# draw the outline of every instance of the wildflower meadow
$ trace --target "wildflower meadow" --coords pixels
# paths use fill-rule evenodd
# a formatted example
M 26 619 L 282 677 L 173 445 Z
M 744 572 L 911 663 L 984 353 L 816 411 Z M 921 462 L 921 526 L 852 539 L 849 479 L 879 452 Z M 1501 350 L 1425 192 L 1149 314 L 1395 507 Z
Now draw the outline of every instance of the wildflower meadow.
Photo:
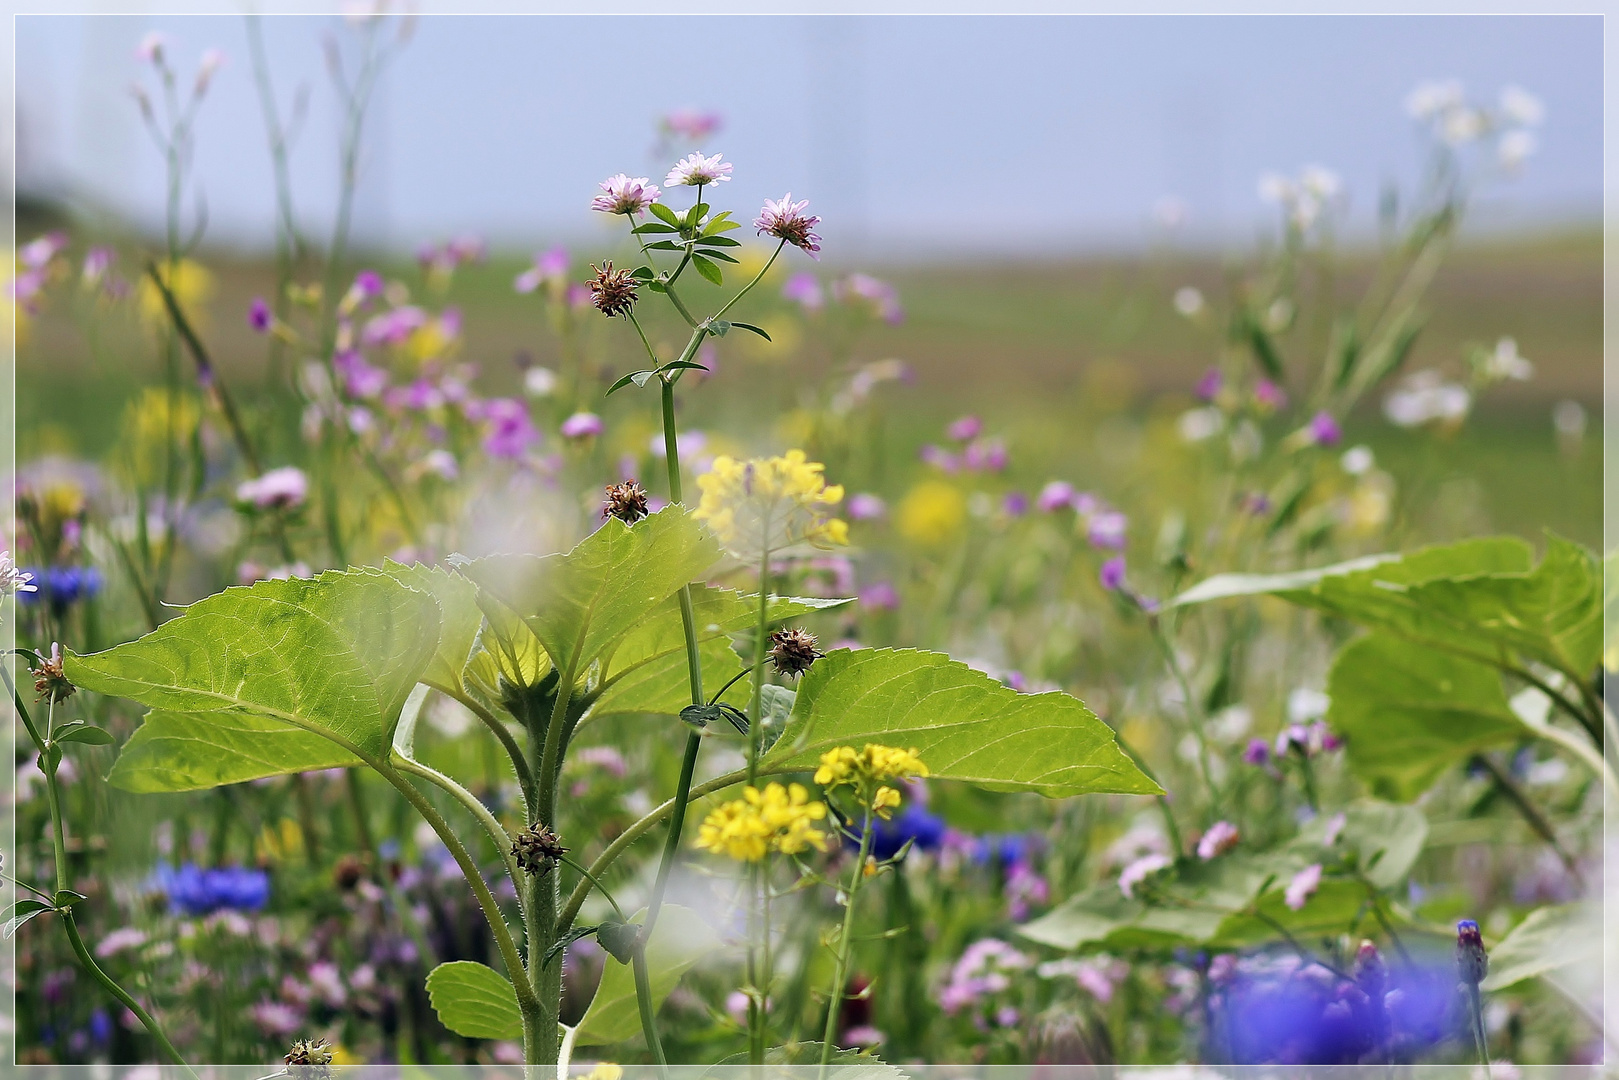
M 625 1065 L 857 1066 L 897 1077 L 913 1065 L 1252 1065 L 1477 1066 L 1499 1080 L 1526 1066 L 1612 1062 L 1602 991 L 1603 802 L 1619 795 L 1618 737 L 1603 678 L 1619 659 L 1605 635 L 1592 237 L 1472 242 L 1468 215 L 1531 169 L 1548 109 L 1530 89 L 1425 81 L 1381 120 L 1418 140 L 1422 171 L 1382 193 L 1374 239 L 1339 238 L 1351 192 L 1322 165 L 1256 178 L 1267 209 L 1253 240 L 1214 256 L 1162 244 L 1137 258 L 944 265 L 849 256 L 807 175 L 758 206 L 730 196 L 753 163 L 723 154 L 728 117 L 649 98 L 632 118 L 651 149 L 572 198 L 577 239 L 520 255 L 500 235 L 441 237 L 412 256 L 358 240 L 377 82 L 416 46 L 417 17 L 380 8 L 333 19 L 325 44 L 339 165 L 332 214 L 315 221 L 288 171 L 303 111 L 248 15 L 246 56 L 182 48 L 159 26 L 129 57 L 125 123 L 164 170 L 163 228 L 145 231 L 60 204 L 20 204 L 12 290 L 18 444 L 12 522 L 0 561 L 15 728 L 14 839 L 3 853 L 19 1064 L 250 1065 L 314 1077 L 340 1065 L 524 1065 L 612 1080 Z M 249 254 L 214 244 L 193 168 L 199 122 L 227 77 L 254 85 L 266 153 L 242 166 L 274 181 L 274 246 Z

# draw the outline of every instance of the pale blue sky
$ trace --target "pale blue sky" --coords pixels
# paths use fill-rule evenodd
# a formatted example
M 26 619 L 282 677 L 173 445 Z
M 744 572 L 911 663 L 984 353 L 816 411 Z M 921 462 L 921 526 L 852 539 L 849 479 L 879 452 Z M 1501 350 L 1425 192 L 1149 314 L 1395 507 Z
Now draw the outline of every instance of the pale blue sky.
M 1460 78 L 1472 98 L 1492 104 L 1504 84 L 1521 84 L 1546 103 L 1539 151 L 1517 178 L 1482 191 L 1474 222 L 1499 229 L 1596 220 L 1602 200 L 1602 51 L 1600 18 L 1491 16 L 1367 17 L 486 16 L 426 15 L 382 86 L 365 165 L 360 228 L 370 239 L 405 247 L 468 230 L 510 249 L 585 235 L 599 224 L 586 209 L 596 181 L 617 170 L 660 178 L 669 162 L 650 158 L 654 117 L 679 105 L 719 109 L 727 128 L 704 149 L 724 151 L 737 169 L 720 202 L 752 217 L 762 200 L 791 190 L 824 216 L 828 249 L 859 253 L 993 250 L 1053 253 L 1148 243 L 1157 200 L 1175 195 L 1189 206 L 1188 237 L 1246 239 L 1274 215 L 1257 196 L 1258 175 L 1320 163 L 1343 175 L 1351 225 L 1369 223 L 1383 181 L 1415 182 L 1421 145 L 1402 102 L 1421 79 Z M 71 192 L 149 225 L 161 220 L 162 170 L 127 89 L 140 72 L 134 46 L 148 29 L 169 33 L 187 79 L 202 48 L 217 44 L 228 56 L 198 120 L 196 168 L 215 242 L 250 246 L 268 241 L 273 189 L 241 17 L 18 17 L 19 174 L 24 184 Z M 320 47 L 323 34 L 353 42 L 337 18 L 269 16 L 266 34 L 283 109 L 301 82 L 310 88 L 310 119 L 292 158 L 299 213 L 316 235 L 329 228 L 336 179 L 334 106 Z

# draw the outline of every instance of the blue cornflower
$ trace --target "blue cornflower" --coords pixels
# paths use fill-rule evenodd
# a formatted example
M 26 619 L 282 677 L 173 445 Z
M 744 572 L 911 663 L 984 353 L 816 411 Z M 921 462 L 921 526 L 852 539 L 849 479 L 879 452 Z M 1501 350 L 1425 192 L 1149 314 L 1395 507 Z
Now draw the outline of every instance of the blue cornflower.
M 29 570 L 38 589 L 33 592 L 20 592 L 16 595 L 20 603 L 29 606 L 42 600 L 49 603 L 54 613 L 61 613 L 77 601 L 95 596 L 102 588 L 102 575 L 96 567 L 54 566 Z
M 228 867 L 204 870 L 189 862 L 174 870 L 162 865 L 154 875 L 154 888 L 168 897 L 171 914 L 195 916 L 205 915 L 220 910 L 258 911 L 264 908 L 269 900 L 269 876 L 266 871 L 252 868 Z

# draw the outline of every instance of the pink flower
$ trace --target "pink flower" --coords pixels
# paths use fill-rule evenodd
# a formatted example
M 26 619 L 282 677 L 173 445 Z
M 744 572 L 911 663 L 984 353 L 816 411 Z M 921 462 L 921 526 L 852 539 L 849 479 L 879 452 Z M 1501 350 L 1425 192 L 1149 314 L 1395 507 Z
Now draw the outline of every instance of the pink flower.
M 1239 841 L 1240 835 L 1236 827 L 1227 821 L 1221 820 L 1213 824 L 1200 839 L 1196 849 L 1199 858 L 1208 861 L 1231 850 Z
M 802 249 L 813 258 L 819 258 L 821 238 L 811 230 L 821 221 L 820 217 L 802 213 L 808 206 L 807 199 L 794 204 L 789 191 L 780 202 L 767 200 L 759 217 L 753 221 L 759 235 L 768 234 Z
M 1057 480 L 1047 483 L 1036 496 L 1036 507 L 1044 513 L 1052 513 L 1064 508 L 1072 508 L 1076 494 L 1075 490 L 1069 482 Z
M 1346 824 L 1346 813 L 1340 812 L 1329 819 L 1323 834 L 1322 842 L 1324 846 L 1330 847 L 1335 844 Z
M 871 493 L 859 493 L 850 497 L 847 506 L 848 515 L 853 520 L 879 520 L 886 516 L 887 510 L 886 503 L 881 497 Z
M 1173 861 L 1167 856 L 1162 854 L 1149 854 L 1135 860 L 1123 869 L 1118 880 L 1120 891 L 1127 898 L 1132 898 L 1134 889 L 1151 874 L 1171 866 Z
M 722 161 L 722 154 L 705 157 L 699 152 L 694 152 L 676 163 L 666 176 L 665 182 L 666 186 L 698 186 L 730 180 L 733 165 Z
M 992 472 L 1001 472 L 1008 466 L 1009 456 L 1003 441 L 997 438 L 982 438 L 974 440 L 966 446 L 962 456 L 962 462 L 965 468 L 971 471 Z
M 892 285 L 865 274 L 855 273 L 833 284 L 833 294 L 841 303 L 850 297 L 864 301 L 869 304 L 876 314 L 886 322 L 896 325 L 903 321 L 903 310 L 899 304 L 896 290 Z
M 660 126 L 667 134 L 680 136 L 692 142 L 701 141 L 719 130 L 723 122 L 723 117 L 717 112 L 684 108 L 671 111 L 661 119 Z
M 494 398 L 484 403 L 480 417 L 489 425 L 482 447 L 492 457 L 512 459 L 521 458 L 539 439 L 540 435 L 530 419 L 526 406 L 520 401 L 510 398 Z
M 260 333 L 267 332 L 272 324 L 272 314 L 267 302 L 262 298 L 256 296 L 250 305 L 248 321 L 251 328 Z
M 1099 581 L 1102 587 L 1109 591 L 1115 591 L 1120 589 L 1125 585 L 1126 569 L 1126 563 L 1123 556 L 1116 556 L 1105 561 L 1100 569 L 1099 576 Z
M 1022 517 L 1029 511 L 1029 497 L 1021 491 L 1010 491 L 1003 498 L 1003 511 L 1010 517 Z
M 206 93 L 213 77 L 224 63 L 225 55 L 222 50 L 215 48 L 209 48 L 202 53 L 199 62 L 194 87 L 194 94 L 199 97 Z
M 113 249 L 103 246 L 89 248 L 85 256 L 82 269 L 82 278 L 85 284 L 92 285 L 99 283 L 111 267 L 116 257 Z
M 1287 907 L 1295 911 L 1302 910 L 1308 900 L 1318 890 L 1322 875 L 1322 866 L 1318 863 L 1307 867 L 1296 874 L 1285 889 L 1284 898 Z
M 304 1010 L 293 1005 L 267 1000 L 262 1000 L 249 1007 L 249 1015 L 267 1037 L 284 1039 L 297 1031 L 304 1024 L 305 1015 Z
M 1324 446 L 1332 446 L 1338 443 L 1342 437 L 1341 427 L 1332 415 L 1323 411 L 1317 413 L 1310 422 L 1308 429 L 1310 440 L 1317 445 Z
M 950 439 L 960 442 L 967 442 L 977 437 L 983 431 L 983 424 L 980 418 L 974 415 L 966 415 L 948 425 L 946 433 Z
M 878 581 L 867 585 L 859 591 L 858 599 L 862 608 L 868 610 L 891 610 L 899 607 L 900 599 L 893 585 L 884 581 Z
M 1122 550 L 1125 545 L 1128 520 L 1122 512 L 1109 510 L 1095 513 L 1090 517 L 1087 527 L 1088 540 L 1094 547 L 1112 550 Z
M 141 39 L 136 52 L 138 58 L 149 63 L 161 63 L 166 49 L 170 41 L 168 36 L 159 32 L 154 31 L 148 33 Z
M 1285 392 L 1280 386 L 1268 379 L 1262 377 L 1256 384 L 1253 392 L 1256 405 L 1268 412 L 1283 407 L 1287 401 L 1287 396 Z
M 927 444 L 919 449 L 919 456 L 922 461 L 946 473 L 955 473 L 960 467 L 960 463 L 955 455 L 944 449 L 934 444 Z
M 355 350 L 347 350 L 337 354 L 333 360 L 333 367 L 343 377 L 345 390 L 349 397 L 364 399 L 377 397 L 386 389 L 388 381 L 387 371 L 369 364 L 361 353 Z
M 604 430 L 604 424 L 600 417 L 591 412 L 578 412 L 567 418 L 561 425 L 560 432 L 567 439 L 581 439 L 599 436 Z
M 514 282 L 514 288 L 520 293 L 531 293 L 547 282 L 566 280 L 569 263 L 568 251 L 561 247 L 556 247 L 542 254 L 536 255 L 532 266 L 517 277 Z
M 68 246 L 68 238 L 65 232 L 53 231 L 37 238 L 22 247 L 18 252 L 19 259 L 30 269 L 37 270 L 43 268 Z
M 782 298 L 797 303 L 806 311 L 818 311 L 824 306 L 825 300 L 822 288 L 813 274 L 805 272 L 792 275 L 782 289 Z
M 644 213 L 647 207 L 657 200 L 661 193 L 660 189 L 650 183 L 647 177 L 631 178 L 621 173 L 608 178 L 599 185 L 604 194 L 595 196 L 591 205 L 592 210 L 606 213 L 627 215 Z
M 1205 402 L 1212 401 L 1218 394 L 1223 384 L 1223 376 L 1219 370 L 1210 368 L 1198 382 L 1194 392 L 1196 397 Z
M 265 473 L 238 486 L 236 494 L 239 501 L 250 504 L 261 510 L 276 508 L 295 508 L 303 504 L 307 497 L 308 481 L 303 471 L 293 466 L 284 466 Z

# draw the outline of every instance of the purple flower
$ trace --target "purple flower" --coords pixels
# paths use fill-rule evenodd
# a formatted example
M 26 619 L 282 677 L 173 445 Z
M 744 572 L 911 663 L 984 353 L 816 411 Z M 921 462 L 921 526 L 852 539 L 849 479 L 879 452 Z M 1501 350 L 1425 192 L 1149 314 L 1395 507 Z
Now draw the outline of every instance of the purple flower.
M 1308 426 L 1310 440 L 1318 446 L 1334 446 L 1343 438 L 1341 428 L 1337 421 L 1326 411 L 1321 411 L 1314 416 Z
M 305 1023 L 305 1012 L 295 1005 L 269 1000 L 262 1000 L 249 1007 L 248 1014 L 267 1038 L 284 1039 L 298 1031 Z
M 856 521 L 879 520 L 887 515 L 887 507 L 885 502 L 880 496 L 870 493 L 859 493 L 850 497 L 846 507 L 849 518 Z
M 833 294 L 841 302 L 850 297 L 867 302 L 880 318 L 892 325 L 897 325 L 903 321 L 903 310 L 899 304 L 897 292 L 892 285 L 865 274 L 855 273 L 833 284 Z
M 644 213 L 647 207 L 657 200 L 661 193 L 660 189 L 650 183 L 647 177 L 631 178 L 621 173 L 608 178 L 599 185 L 603 193 L 594 197 L 591 206 L 593 210 L 606 213 L 627 215 Z
M 1061 509 L 1073 507 L 1076 491 L 1070 483 L 1058 480 L 1049 482 L 1041 489 L 1036 498 L 1036 507 L 1043 512 L 1052 513 Z
M 273 321 L 272 313 L 266 301 L 260 297 L 255 297 L 250 305 L 248 320 L 250 327 L 257 332 L 262 333 L 269 331 Z
M 352 286 L 362 297 L 373 298 L 382 295 L 384 288 L 384 283 L 380 274 L 374 270 L 367 269 L 358 272 Z
M 1194 392 L 1196 397 L 1201 400 L 1207 402 L 1211 401 L 1217 396 L 1223 385 L 1223 376 L 1218 369 L 1211 368 L 1202 376 L 1197 384 Z
M 941 470 L 946 473 L 955 473 L 960 467 L 960 463 L 955 455 L 944 449 L 934 444 L 927 444 L 919 449 L 919 457 L 925 463 Z
M 1277 384 L 1266 378 L 1260 378 L 1256 384 L 1253 391 L 1255 403 L 1261 410 L 1269 412 L 1284 407 L 1288 399 L 1285 391 Z
M 1172 865 L 1172 860 L 1166 855 L 1154 853 L 1144 856 L 1133 861 L 1122 870 L 1118 882 L 1119 889 L 1126 898 L 1133 898 L 1134 891 L 1148 876 Z
M 781 295 L 784 299 L 798 304 L 807 312 L 819 311 L 825 305 L 825 297 L 819 281 L 812 273 L 800 272 L 790 277 L 783 287 Z
M 666 186 L 698 186 L 730 180 L 733 165 L 722 161 L 722 153 L 705 158 L 700 152 L 694 152 L 676 163 L 666 176 L 665 182 Z
M 484 403 L 480 413 L 488 428 L 483 443 L 484 451 L 493 457 L 511 459 L 521 458 L 539 439 L 540 435 L 530 419 L 526 406 L 519 400 L 511 398 L 494 398 Z
M 794 204 L 789 191 L 780 202 L 767 200 L 759 217 L 753 221 L 759 235 L 768 234 L 799 248 L 817 260 L 820 251 L 821 238 L 811 230 L 822 220 L 818 216 L 803 214 L 809 203 L 805 199 Z
M 566 279 L 569 263 L 569 256 L 565 248 L 557 247 L 542 254 L 536 255 L 532 266 L 519 275 L 514 282 L 514 289 L 520 293 L 531 293 L 547 282 L 562 281 Z
M 346 350 L 337 354 L 333 360 L 333 368 L 343 376 L 346 393 L 351 397 L 365 399 L 377 397 L 387 388 L 388 372 L 369 364 L 358 350 Z
M 1288 908 L 1295 911 L 1302 910 L 1309 899 L 1318 890 L 1322 875 L 1322 866 L 1318 863 L 1310 865 L 1294 875 L 1284 892 L 1284 900 Z
M 361 332 L 361 343 L 368 345 L 398 345 L 404 343 L 417 330 L 427 324 L 429 318 L 421 308 L 407 305 L 376 315 L 367 321 Z
M 890 610 L 898 608 L 900 599 L 893 585 L 885 580 L 868 584 L 859 591 L 858 598 L 861 607 L 868 610 Z
M 1125 547 L 1128 519 L 1122 512 L 1109 510 L 1092 513 L 1087 524 L 1087 537 L 1093 547 L 1108 550 L 1121 550 Z
M 983 424 L 980 418 L 974 415 L 968 415 L 960 418 L 949 425 L 946 431 L 947 437 L 958 442 L 967 442 L 977 437 L 983 431 Z
M 1270 747 L 1264 738 L 1252 738 L 1242 754 L 1244 762 L 1251 765 L 1261 766 L 1268 763 L 1270 756 Z
M 1229 822 L 1221 820 L 1210 826 L 1200 839 L 1196 850 L 1200 859 L 1207 861 L 1231 850 L 1239 841 L 1240 835 L 1236 827 Z
M 962 463 L 969 471 L 994 472 L 1004 471 L 1009 462 L 1009 455 L 1003 441 L 998 438 L 976 438 L 966 446 L 962 455 Z
M 1030 500 L 1025 493 L 1018 491 L 1012 491 L 1005 494 L 1003 501 L 1003 511 L 1010 517 L 1021 517 L 1028 513 L 1030 506 Z
M 604 430 L 604 424 L 600 417 L 591 412 L 578 412 L 567 418 L 561 425 L 560 432 L 567 439 L 583 439 L 601 435 Z
M 1099 574 L 1099 581 L 1102 587 L 1109 591 L 1115 591 L 1124 587 L 1126 571 L 1126 563 L 1123 556 L 1115 556 L 1103 562 Z
M 691 142 L 698 142 L 717 132 L 723 123 L 723 116 L 717 112 L 684 108 L 671 111 L 663 116 L 660 121 L 660 128 L 669 135 L 677 135 Z
M 1049 899 L 1049 887 L 1047 881 L 1026 863 L 1017 862 L 1008 870 L 1004 891 L 1008 904 L 1008 916 L 1015 922 L 1023 922 L 1029 917 L 1032 908 L 1045 905 Z
M 238 500 L 262 510 L 277 508 L 291 509 L 302 505 L 307 497 L 308 481 L 303 471 L 293 466 L 284 466 L 267 472 L 238 486 L 236 493 Z
M 89 249 L 86 253 L 82 268 L 82 279 L 86 285 L 96 285 L 105 276 L 116 258 L 113 249 L 103 246 L 97 246 Z
M 1262 492 L 1250 492 L 1243 497 L 1243 507 L 1249 513 L 1256 516 L 1263 516 L 1271 511 L 1271 502 L 1268 496 Z

